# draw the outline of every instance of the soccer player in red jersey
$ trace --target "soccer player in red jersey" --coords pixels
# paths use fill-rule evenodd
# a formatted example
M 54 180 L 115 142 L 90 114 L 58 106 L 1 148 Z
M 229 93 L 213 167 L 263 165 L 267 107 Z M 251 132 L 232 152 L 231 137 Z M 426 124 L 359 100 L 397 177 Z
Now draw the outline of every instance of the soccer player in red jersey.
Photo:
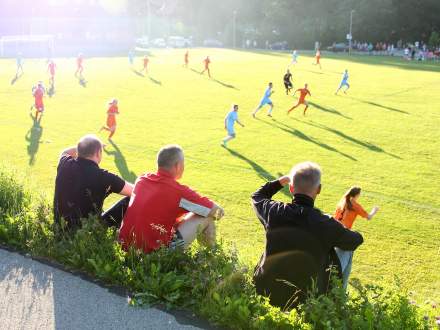
M 119 114 L 118 103 L 117 99 L 114 99 L 109 102 L 109 107 L 107 111 L 107 119 L 106 126 L 103 126 L 100 131 L 105 130 L 109 131 L 110 133 L 108 137 L 110 141 L 116 130 L 116 115 Z
M 42 114 L 44 110 L 43 98 L 45 93 L 45 90 L 42 82 L 40 80 L 37 85 L 32 88 L 32 92 L 34 99 L 34 104 L 30 107 L 31 112 L 34 108 L 36 109 L 35 116 L 35 120 L 38 120 L 38 114 Z
M 149 59 L 147 55 L 145 55 L 143 61 L 143 69 L 140 71 L 145 71 L 145 73 L 148 73 L 148 67 Z
M 288 110 L 287 114 L 289 114 L 289 113 L 300 105 L 302 104 L 305 105 L 304 113 L 303 113 L 305 116 L 306 111 L 308 108 L 308 103 L 305 99 L 306 96 L 309 95 L 311 96 L 311 94 L 309 90 L 308 91 L 308 86 L 306 83 L 303 89 L 297 89 L 293 95 L 294 95 L 298 92 L 300 92 L 300 96 L 297 104 L 290 109 Z
M 189 60 L 189 54 L 188 49 L 185 53 L 184 58 L 184 65 L 187 69 L 188 66 Z
M 75 76 L 78 76 L 78 73 L 81 78 L 84 67 L 83 69 L 83 57 L 82 53 L 79 53 L 77 59 L 77 69 L 75 73 Z
M 209 66 L 211 62 L 209 56 L 208 56 L 204 59 L 203 63 L 204 62 L 205 67 L 204 69 L 201 73 L 201 75 L 202 73 L 203 75 L 206 70 L 210 79 L 211 78 Z
M 320 69 L 322 69 L 320 62 L 321 54 L 319 49 L 317 49 L 315 57 L 316 62 L 312 64 L 317 65 L 319 65 Z
M 56 69 L 56 65 L 53 60 L 50 60 L 48 66 L 48 71 L 50 75 L 49 82 L 50 85 L 54 85 L 54 78 Z

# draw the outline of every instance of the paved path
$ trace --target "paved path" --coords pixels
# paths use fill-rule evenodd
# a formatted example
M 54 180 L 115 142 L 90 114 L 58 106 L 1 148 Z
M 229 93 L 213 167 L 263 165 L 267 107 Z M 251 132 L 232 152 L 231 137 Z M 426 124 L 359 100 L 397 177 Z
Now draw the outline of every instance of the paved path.
M 28 258 L 24 257 L 19 254 L 0 249 L 0 326 L 1 330 L 12 329 L 170 329 L 202 329 L 189 324 L 196 322 L 187 318 L 175 316 L 154 308 L 150 309 L 129 307 L 127 298 L 110 292 L 106 289 L 79 277 Z

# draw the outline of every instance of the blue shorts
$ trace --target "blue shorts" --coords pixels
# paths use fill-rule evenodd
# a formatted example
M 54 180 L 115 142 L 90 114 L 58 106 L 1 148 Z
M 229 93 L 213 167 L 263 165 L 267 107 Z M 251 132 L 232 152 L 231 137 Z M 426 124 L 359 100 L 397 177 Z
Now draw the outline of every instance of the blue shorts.
M 261 100 L 259 107 L 262 107 L 267 104 L 272 105 L 273 105 L 272 101 L 268 98 L 265 98 Z
M 236 133 L 235 135 L 235 132 L 233 128 L 231 129 L 230 130 L 228 127 L 227 132 L 229 136 L 235 137 Z
M 344 86 L 350 87 L 349 86 L 349 85 L 347 81 L 342 81 L 340 84 L 340 88 Z

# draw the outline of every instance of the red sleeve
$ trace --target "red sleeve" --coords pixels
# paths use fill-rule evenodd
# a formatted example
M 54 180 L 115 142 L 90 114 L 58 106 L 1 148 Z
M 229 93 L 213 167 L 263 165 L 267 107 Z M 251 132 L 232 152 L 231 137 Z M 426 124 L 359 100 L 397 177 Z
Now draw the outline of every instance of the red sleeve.
M 214 204 L 209 198 L 201 196 L 190 188 L 186 186 L 182 185 L 181 188 L 181 195 L 179 203 L 179 207 L 187 211 L 192 212 L 203 217 L 207 217 L 213 208 Z

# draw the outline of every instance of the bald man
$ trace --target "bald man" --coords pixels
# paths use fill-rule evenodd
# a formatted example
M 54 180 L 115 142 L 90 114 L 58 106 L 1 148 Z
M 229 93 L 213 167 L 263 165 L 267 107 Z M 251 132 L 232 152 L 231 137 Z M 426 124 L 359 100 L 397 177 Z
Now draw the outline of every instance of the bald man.
M 128 204 L 133 189 L 133 185 L 118 176 L 100 168 L 99 165 L 102 159 L 103 144 L 95 135 L 86 135 L 80 139 L 76 147 L 73 147 L 63 150 L 60 156 L 55 184 L 54 205 L 54 216 L 55 222 L 60 223 L 62 218 L 65 220 L 67 229 L 73 229 L 81 227 L 81 219 L 91 216 L 96 216 L 101 217 L 107 226 L 112 226 L 119 227 Z M 104 200 L 112 193 L 120 194 L 126 197 L 119 201 L 104 213 L 102 213 Z
M 363 241 L 361 234 L 348 229 L 331 217 L 322 213 L 314 204 L 315 200 L 321 191 L 321 170 L 316 163 L 306 162 L 295 165 L 290 174 L 265 184 L 252 195 L 252 203 L 257 216 L 266 231 L 266 247 L 254 274 L 254 281 L 258 293 L 269 296 L 271 303 L 282 308 L 291 308 L 304 301 L 307 296 L 307 291 L 311 289 L 314 282 L 319 294 L 327 292 L 331 286 L 329 269 L 334 266 L 337 275 L 342 281 L 342 272 L 346 264 L 346 260 L 339 260 L 334 247 L 353 252 Z M 292 202 L 286 203 L 272 200 L 273 196 L 287 185 L 293 197 Z

